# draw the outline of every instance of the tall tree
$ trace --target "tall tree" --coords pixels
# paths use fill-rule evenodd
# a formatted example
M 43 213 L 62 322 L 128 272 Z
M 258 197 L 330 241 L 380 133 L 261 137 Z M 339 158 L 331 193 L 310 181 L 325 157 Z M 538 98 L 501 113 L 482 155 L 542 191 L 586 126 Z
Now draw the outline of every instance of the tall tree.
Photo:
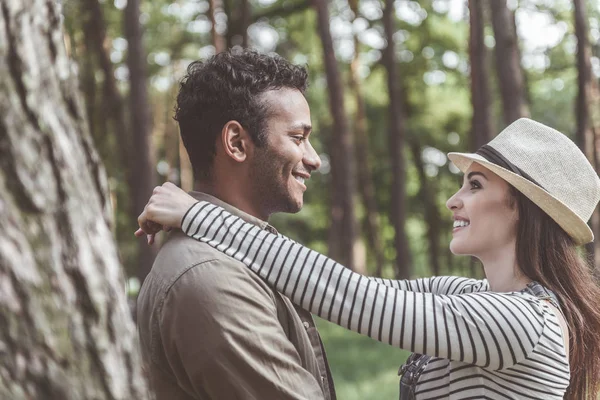
M 132 135 L 132 150 L 130 157 L 133 170 L 131 172 L 136 178 L 131 180 L 133 185 L 129 188 L 132 200 L 132 212 L 134 216 L 142 212 L 147 201 L 156 183 L 154 157 L 151 147 L 151 118 L 147 87 L 148 83 L 146 64 L 146 55 L 144 49 L 142 31 L 140 21 L 140 0 L 128 0 L 124 16 L 124 31 L 128 43 L 127 64 L 129 71 L 130 90 L 129 99 L 130 131 Z M 151 268 L 156 254 L 155 247 L 149 247 L 143 238 L 138 238 L 138 261 L 137 276 L 142 283 Z
M 247 31 L 251 18 L 251 7 L 248 0 L 222 0 L 223 2 L 224 10 L 227 15 L 228 24 L 227 26 L 226 39 L 227 47 L 240 46 L 244 48 L 248 46 L 248 35 Z
M 406 112 L 402 92 L 402 88 L 395 58 L 394 23 L 394 0 L 386 0 L 383 12 L 383 21 L 387 45 L 383 52 L 383 62 L 386 69 L 389 94 L 389 146 L 392 176 L 391 199 L 391 219 L 395 232 L 394 245 L 396 253 L 395 271 L 397 279 L 403 279 L 409 278 L 412 272 L 411 258 L 405 226 L 407 212 L 406 207 L 406 169 L 404 152 L 405 142 L 405 120 Z
M 217 25 L 216 18 L 217 13 L 222 11 L 222 0 L 209 0 L 209 16 L 211 23 L 211 34 L 212 42 L 215 48 L 215 53 L 219 53 L 225 51 L 226 47 L 226 43 L 225 39 L 217 29 Z
M 495 39 L 496 70 L 498 75 L 499 86 L 502 99 L 504 122 L 508 125 L 519 118 L 528 116 L 529 112 L 525 95 L 523 74 L 520 63 L 520 57 L 518 45 L 518 38 L 516 32 L 513 13 L 507 6 L 506 0 L 490 0 L 491 16 Z
M 385 259 L 380 232 L 379 215 L 375 194 L 375 189 L 371 173 L 372 169 L 369 160 L 368 124 L 365 101 L 359 72 L 360 62 L 360 44 L 357 33 L 354 33 L 354 56 L 350 66 L 350 88 L 353 92 L 356 104 L 356 111 L 354 121 L 354 133 L 356 148 L 358 187 L 365 211 L 364 222 L 365 231 L 370 250 L 374 255 L 376 269 L 375 276 L 381 276 Z M 353 22 L 359 17 L 358 0 L 349 0 L 349 5 L 354 14 Z
M 331 172 L 332 181 L 331 190 L 331 209 L 330 254 L 334 259 L 354 270 L 354 255 L 353 248 L 357 235 L 357 229 L 355 220 L 354 197 L 356 191 L 355 178 L 354 149 L 354 140 L 348 127 L 344 104 L 344 92 L 335 56 L 332 37 L 329 27 L 329 16 L 327 4 L 327 0 L 313 0 L 317 15 L 318 32 L 322 43 L 328 89 L 330 110 L 333 118 L 332 136 L 330 140 Z
M 585 154 L 597 170 L 600 166 L 596 164 L 595 148 L 597 139 L 594 136 L 594 131 L 590 112 L 593 105 L 593 98 L 597 89 L 597 84 L 592 77 L 591 58 L 591 50 L 588 35 L 586 5 L 585 0 L 574 0 L 574 10 L 575 34 L 577 38 L 578 93 L 576 103 L 576 118 L 577 122 L 576 137 L 576 141 L 581 150 Z M 598 239 L 594 243 L 590 243 L 587 247 L 588 252 L 593 260 L 596 268 L 600 271 L 600 245 Z M 596 238 L 600 238 L 600 218 L 599 211 L 597 209 L 593 214 L 591 223 L 594 234 Z
M 484 25 L 483 2 L 476 0 L 469 0 L 468 4 L 469 8 L 470 31 L 469 38 L 469 53 L 471 76 L 471 99 L 473 110 L 470 146 L 471 151 L 475 151 L 492 138 L 491 117 L 490 113 L 491 107 L 488 78 L 487 61 L 487 51 L 484 42 Z
M 71 63 L 66 54 L 57 3 L 38 0 L 15 0 L 1 3 L 2 44 L 0 51 L 0 215 L 0 270 L 2 285 L 0 316 L 2 350 L 0 382 L 0 399 L 143 399 L 147 397 L 136 341 L 136 333 L 127 307 L 122 272 L 110 228 L 111 212 L 107 194 L 107 179 L 91 140 Z
M 130 156 L 132 148 L 131 137 L 126 117 L 124 100 L 119 90 L 114 74 L 114 69 L 106 47 L 108 41 L 106 24 L 102 8 L 98 0 L 81 0 L 81 10 L 82 26 L 86 47 L 93 53 L 102 73 L 103 82 L 101 107 L 97 107 L 96 111 L 101 113 L 100 122 L 102 127 L 95 136 L 106 141 L 110 135 L 116 141 L 119 163 L 128 188 L 134 187 L 136 183 Z M 136 220 L 139 213 L 133 207 L 133 202 L 121 198 L 118 205 L 124 209 L 131 223 Z M 117 240 L 120 240 L 118 229 L 117 232 Z
M 409 140 L 409 145 L 420 182 L 419 198 L 423 201 L 423 216 L 427 227 L 426 238 L 427 236 L 429 262 L 431 269 L 431 273 L 436 276 L 441 276 L 440 257 L 440 248 L 441 218 L 439 209 L 436 203 L 436 192 L 435 187 L 428 178 L 425 172 L 425 167 L 421 156 L 422 146 L 416 138 Z

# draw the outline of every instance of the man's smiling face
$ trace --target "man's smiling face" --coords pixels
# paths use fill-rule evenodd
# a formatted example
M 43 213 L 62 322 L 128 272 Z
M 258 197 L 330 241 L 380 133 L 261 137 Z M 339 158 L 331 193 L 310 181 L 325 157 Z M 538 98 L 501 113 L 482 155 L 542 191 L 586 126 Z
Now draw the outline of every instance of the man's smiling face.
M 267 107 L 267 120 L 265 126 L 265 145 L 255 147 L 250 169 L 255 195 L 262 207 L 269 214 L 276 212 L 296 213 L 303 207 L 303 196 L 306 189 L 306 182 L 310 177 L 311 173 L 320 167 L 321 160 L 310 143 L 311 125 L 310 110 L 304 95 L 298 90 L 288 88 L 266 91 L 260 98 Z

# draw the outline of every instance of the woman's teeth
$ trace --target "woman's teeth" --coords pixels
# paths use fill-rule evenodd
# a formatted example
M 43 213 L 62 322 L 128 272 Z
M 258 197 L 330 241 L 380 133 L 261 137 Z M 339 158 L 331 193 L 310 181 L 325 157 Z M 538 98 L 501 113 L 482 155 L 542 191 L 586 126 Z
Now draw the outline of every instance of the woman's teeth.
M 453 226 L 454 228 L 458 227 L 462 227 L 469 226 L 470 224 L 469 222 L 461 220 L 455 220 Z

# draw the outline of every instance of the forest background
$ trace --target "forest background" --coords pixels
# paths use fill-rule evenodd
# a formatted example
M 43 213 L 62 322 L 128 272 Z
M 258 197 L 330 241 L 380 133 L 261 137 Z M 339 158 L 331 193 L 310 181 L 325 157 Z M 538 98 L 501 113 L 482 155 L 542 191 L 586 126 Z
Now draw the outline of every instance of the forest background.
M 133 305 L 141 283 L 149 270 L 158 246 L 151 248 L 133 236 L 136 220 L 154 186 L 169 180 L 189 190 L 193 185 L 192 169 L 180 141 L 173 113 L 178 84 L 190 62 L 236 46 L 276 53 L 297 64 L 307 65 L 311 83 L 306 95 L 311 108 L 314 146 L 324 162 L 309 182 L 303 210 L 295 215 L 275 215 L 271 222 L 281 232 L 361 273 L 399 279 L 433 275 L 457 275 L 484 276 L 478 263 L 467 257 L 453 257 L 448 249 L 453 224 L 444 202 L 455 192 L 463 178 L 444 156 L 449 151 L 474 151 L 517 118 L 527 116 L 558 129 L 575 140 L 596 168 L 600 169 L 600 2 L 581 0 L 422 0 L 177 0 L 67 0 L 60 5 L 49 0 L 2 0 L 2 20 L 7 34 L 2 49 L 7 62 L 2 72 L 13 77 L 16 92 L 31 110 L 39 103 L 27 96 L 29 70 L 17 59 L 27 51 L 19 47 L 18 33 L 23 15 L 56 17 L 40 25 L 55 37 L 49 66 L 65 60 L 76 93 L 58 98 L 72 111 L 81 99 L 81 138 L 95 176 L 100 176 L 98 218 L 103 216 L 111 232 L 104 240 L 116 244 L 114 260 L 91 263 L 89 272 L 78 272 L 81 265 L 63 256 L 64 268 L 76 294 L 72 301 L 63 293 L 54 298 L 58 309 L 64 300 L 80 313 L 86 338 L 99 342 L 94 329 L 121 301 L 99 296 L 103 283 L 94 288 L 94 274 L 113 264 L 110 287 L 117 288 L 126 279 L 128 302 Z M 380 399 L 397 397 L 397 369 L 407 354 L 319 321 L 341 399 Z M 47 293 L 38 295 L 35 282 L 14 271 L 16 262 L 6 246 L 0 248 L 3 271 L 23 308 L 35 308 L 31 303 L 45 304 Z M 34 198 L 18 207 L 27 225 L 22 243 L 29 242 L 32 262 L 51 282 L 58 269 L 40 267 L 44 257 L 35 244 L 41 234 L 31 227 L 44 225 L 22 210 L 30 203 L 39 208 Z M 18 165 L 20 156 L 7 116 L 0 134 L 2 166 L 23 181 Z M 9 343 L 24 329 L 14 317 L 20 313 L 0 301 L 7 328 L 4 342 Z M 593 268 L 600 272 L 600 240 L 585 248 Z M 120 398 L 107 372 L 106 398 Z M 590 225 L 600 238 L 600 214 L 597 209 Z M 9 369 L 18 377 L 18 351 L 13 351 L 14 363 Z M 140 379 L 137 365 L 127 365 L 131 378 Z M 132 337 L 131 323 L 124 323 L 123 337 Z M 55 129 L 39 123 L 32 133 Z M 31 11 L 30 5 L 47 5 L 47 11 Z M 39 345 L 37 337 L 15 348 Z M 89 361 L 105 367 L 103 355 Z M 64 60 L 56 50 L 56 43 L 64 47 Z M 40 330 L 39 323 L 31 320 L 31 331 Z M 74 238 L 61 232 L 63 244 Z M 42 359 L 52 352 L 45 349 L 37 355 Z M 0 219 L 0 228 L 15 228 Z M 43 242 L 41 246 L 53 250 L 55 244 Z M 62 168 L 54 158 L 52 168 Z

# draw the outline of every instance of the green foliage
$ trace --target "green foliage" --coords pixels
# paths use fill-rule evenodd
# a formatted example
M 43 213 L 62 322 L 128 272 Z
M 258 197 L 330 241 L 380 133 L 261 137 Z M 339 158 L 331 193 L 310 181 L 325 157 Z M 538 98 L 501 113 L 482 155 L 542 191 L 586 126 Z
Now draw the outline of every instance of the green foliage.
M 395 48 L 407 111 L 405 123 L 407 139 L 443 152 L 467 150 L 471 122 L 470 83 L 468 64 L 468 39 L 469 31 L 467 11 L 446 0 L 397 1 Z M 190 61 L 212 55 L 208 1 L 155 0 L 143 3 L 141 21 L 144 27 L 154 127 L 153 140 L 157 162 L 168 161 L 171 169 L 162 179 L 177 178 L 178 156 L 173 157 L 177 128 L 171 117 L 178 82 Z M 353 16 L 346 0 L 330 1 L 331 28 L 343 82 L 348 82 L 353 30 L 359 34 L 362 83 L 369 131 L 369 159 L 374 182 L 386 262 L 384 275 L 391 276 L 394 257 L 393 230 L 389 221 L 391 183 L 388 130 L 388 94 L 386 74 L 381 62 L 381 52 L 385 44 L 381 19 L 382 1 L 364 0 L 359 1 L 359 20 L 352 25 Z M 254 26 L 250 30 L 250 44 L 265 51 L 275 51 L 293 62 L 307 65 L 311 79 L 307 95 L 311 109 L 314 132 L 311 140 L 318 152 L 326 158 L 331 146 L 331 120 L 321 44 L 317 32 L 315 11 L 307 4 L 304 8 L 301 1 L 283 0 L 251 0 Z M 572 135 L 575 129 L 574 104 L 577 88 L 571 3 L 565 0 L 540 2 L 521 0 L 518 11 L 548 16 L 550 29 L 558 28 L 565 32 L 555 45 L 530 50 L 528 38 L 520 38 L 532 117 Z M 295 215 L 277 215 L 271 221 L 280 231 L 322 252 L 327 252 L 330 198 L 330 173 L 315 173 L 309 183 L 304 210 Z M 116 150 L 118 143 L 113 135 L 96 136 L 96 142 L 111 178 L 111 187 L 119 200 L 116 211 L 116 232 L 123 260 L 127 266 L 135 264 L 136 250 L 127 210 L 122 207 L 129 197 L 124 170 Z M 406 225 L 417 276 L 430 274 L 421 182 L 411 152 L 406 149 L 408 218 Z M 425 160 L 428 184 L 432 187 L 442 220 L 440 262 L 445 273 L 463 273 L 468 271 L 469 259 L 448 257 L 446 248 L 450 237 L 451 224 L 445 202 L 455 191 L 460 177 L 449 170 L 448 164 L 437 165 Z M 85 10 L 84 1 L 65 3 L 65 26 L 72 44 L 71 48 L 80 65 L 82 75 L 92 73 L 96 83 L 95 115 L 91 123 L 97 132 L 115 129 L 103 118 L 102 79 L 97 62 L 84 47 L 80 17 Z M 123 72 L 126 50 L 123 45 L 123 0 L 104 0 L 102 4 L 107 31 L 107 46 L 123 95 L 127 95 L 127 79 Z M 489 47 L 489 71 L 494 109 L 492 125 L 500 132 L 503 126 L 493 50 Z M 593 50 L 597 58 L 600 54 L 599 9 L 591 2 L 588 7 Z M 356 107 L 353 93 L 346 89 L 347 118 L 352 121 Z M 258 31 L 276 36 L 275 44 L 265 48 Z M 544 67 L 527 62 L 534 57 L 544 57 Z M 368 248 L 369 273 L 373 272 L 373 256 Z M 486 33 L 489 37 L 493 34 L 488 17 Z M 358 215 L 364 215 L 363 207 L 359 206 Z
M 338 399 L 348 400 L 385 399 L 398 399 L 398 370 L 410 353 L 347 330 L 317 317 L 316 322 L 323 341 L 332 373 Z

